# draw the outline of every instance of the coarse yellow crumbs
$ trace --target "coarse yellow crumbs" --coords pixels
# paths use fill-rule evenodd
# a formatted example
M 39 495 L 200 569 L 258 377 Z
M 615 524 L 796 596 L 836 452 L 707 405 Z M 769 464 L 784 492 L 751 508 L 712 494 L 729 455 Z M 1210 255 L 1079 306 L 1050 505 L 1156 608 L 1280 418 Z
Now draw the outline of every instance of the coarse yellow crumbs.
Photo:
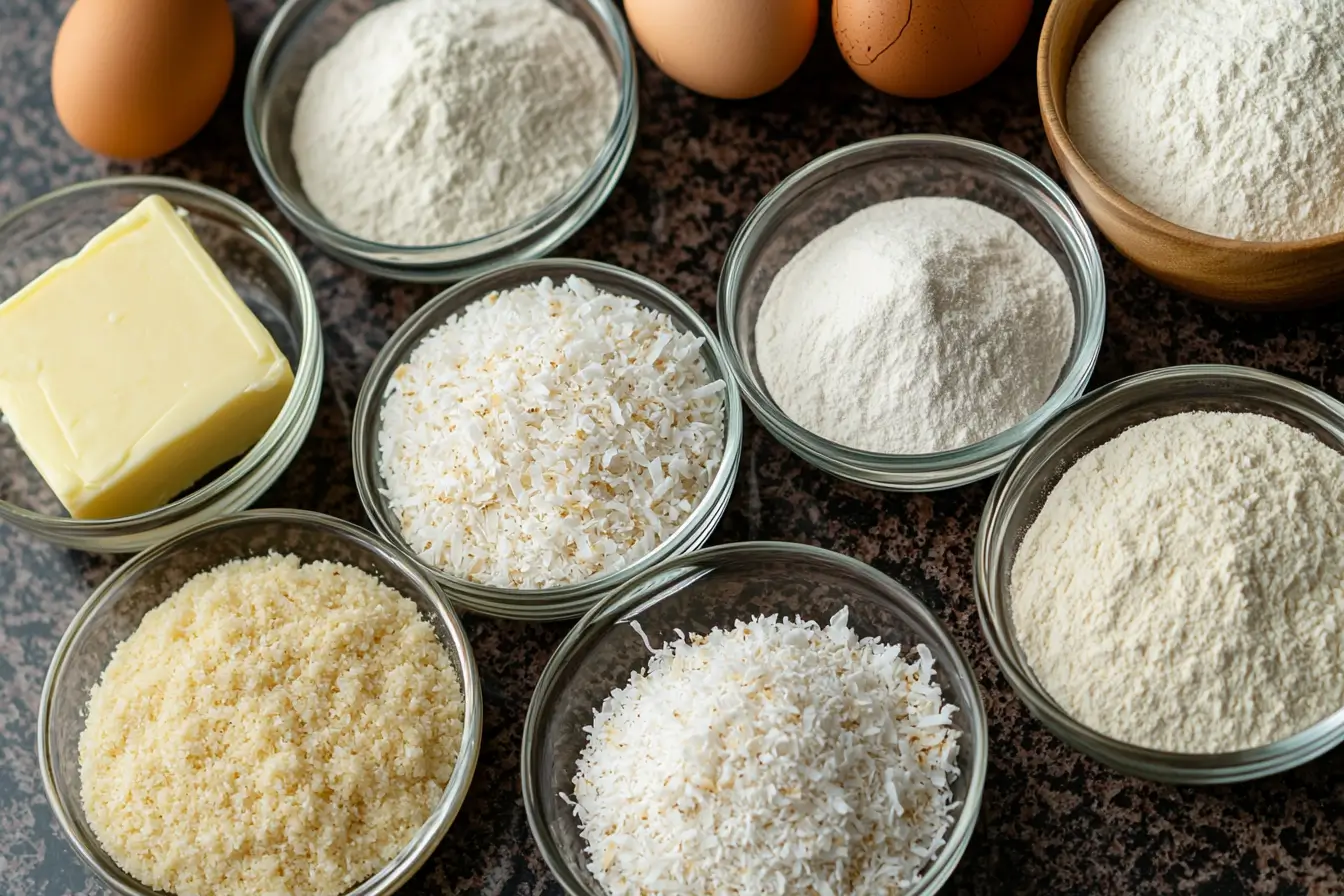
M 185 896 L 335 896 L 370 876 L 395 856 L 433 811 L 453 770 L 463 735 L 464 697 L 453 660 L 415 603 L 367 572 L 343 564 L 274 555 L 231 562 L 198 575 L 144 617 L 137 630 L 118 647 L 89 699 L 87 723 L 79 741 L 81 796 L 86 816 L 104 849 L 125 871 L 147 886 Z

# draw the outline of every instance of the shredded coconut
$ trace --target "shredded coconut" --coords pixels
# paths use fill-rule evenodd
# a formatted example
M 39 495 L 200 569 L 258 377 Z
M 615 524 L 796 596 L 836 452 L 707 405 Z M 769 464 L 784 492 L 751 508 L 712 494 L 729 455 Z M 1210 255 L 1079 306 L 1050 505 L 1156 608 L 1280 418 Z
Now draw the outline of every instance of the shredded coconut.
M 428 334 L 391 378 L 380 419 L 379 460 L 385 495 L 408 545 L 425 561 L 452 574 L 489 585 L 530 589 L 574 582 L 628 565 L 653 550 L 689 516 L 705 494 L 721 461 L 724 438 L 723 381 L 711 379 L 701 355 L 702 339 L 678 329 L 669 316 L 629 298 L 602 292 L 581 278 L 571 277 L 558 287 L 549 280 L 486 296 Z
M 1106 15 L 1080 51 L 1069 80 L 1067 117 L 1070 133 L 1083 157 L 1120 193 L 1166 220 L 1207 234 L 1251 240 L 1274 241 L 1308 239 L 1344 231 L 1344 0 L 1122 0 Z
M 856 636 L 843 609 L 824 628 L 814 622 L 766 616 L 679 640 L 654 651 L 647 668 L 611 694 L 595 715 L 577 765 L 572 802 L 590 857 L 589 869 L 609 896 L 648 896 L 673 893 L 745 896 L 884 896 L 908 890 L 943 845 L 957 807 L 949 784 L 957 777 L 958 731 L 950 720 L 958 708 L 943 702 L 929 649 L 919 644 L 908 658 L 900 647 Z
M 134 633 L 118 646 L 89 698 L 87 722 L 79 741 L 81 797 L 88 820 L 103 847 L 122 869 L 148 887 L 185 896 L 334 896 L 365 879 L 394 857 L 433 811 L 454 768 L 463 733 L 463 693 L 451 658 L 415 604 L 370 574 L 349 566 L 274 555 L 229 563 L 196 576 L 144 618 Z
M 941 197 L 919 197 L 880 203 L 861 210 L 808 243 L 774 276 L 755 327 L 757 361 L 770 394 L 789 417 L 818 436 L 850 447 L 888 454 L 930 453 L 963 447 L 1000 433 L 1034 413 L 1051 396 L 1073 344 L 1074 309 L 1068 282 L 1057 261 L 1015 221 L 975 202 Z
M 1222 752 L 1264 745 L 1305 729 L 1344 705 L 1344 457 L 1308 434 L 1270 417 L 1246 413 L 1182 413 L 1134 426 L 1081 458 L 1059 479 L 1023 539 L 1011 573 L 1011 612 L 1024 652 L 1045 689 L 1076 719 L 1104 734 L 1139 746 L 1184 753 Z
M 581 21 L 548 0 L 399 0 L 370 10 L 311 70 L 298 99 L 290 145 L 305 193 L 322 215 L 356 236 L 402 246 L 444 244 L 484 236 L 525 220 L 577 183 L 597 158 L 618 109 L 618 82 L 597 39 Z

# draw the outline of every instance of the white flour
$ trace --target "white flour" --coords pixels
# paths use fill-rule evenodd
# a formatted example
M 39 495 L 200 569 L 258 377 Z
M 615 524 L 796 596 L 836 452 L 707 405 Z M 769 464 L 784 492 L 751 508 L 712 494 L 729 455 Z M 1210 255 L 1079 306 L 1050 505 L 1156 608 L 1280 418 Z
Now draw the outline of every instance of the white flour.
M 1038 409 L 1052 393 L 1071 348 L 1075 317 L 1069 286 L 1059 263 L 1016 222 L 986 207 L 964 200 L 928 197 L 897 200 L 868 207 L 816 237 L 777 273 L 763 302 L 755 330 L 757 360 L 769 392 L 785 413 L 811 432 L 850 447 L 892 454 L 930 453 L 969 445 L 1008 429 Z
M 1135 745 L 1180 752 L 1220 752 L 1263 745 L 1303 729 L 1344 706 L 1344 456 L 1288 425 L 1256 414 L 1186 413 L 1135 426 L 1080 459 L 1058 482 L 1022 542 L 1011 575 L 1011 611 L 1024 651 L 1045 689 L 1071 714 L 1094 729 Z
M 305 192 L 318 210 L 340 228 L 363 238 L 400 245 L 428 245 L 455 242 L 495 232 L 534 214 L 580 179 L 597 155 L 618 108 L 618 84 L 596 40 L 582 23 L 545 0 L 400 0 L 367 13 L 312 69 L 297 103 L 291 146 Z
M 1133 202 L 1174 223 L 1216 236 L 1266 241 L 1304 240 L 1344 230 L 1344 0 L 1123 0 L 1101 22 L 1078 56 L 1069 81 L 1067 121 L 1077 148 L 1104 179 Z

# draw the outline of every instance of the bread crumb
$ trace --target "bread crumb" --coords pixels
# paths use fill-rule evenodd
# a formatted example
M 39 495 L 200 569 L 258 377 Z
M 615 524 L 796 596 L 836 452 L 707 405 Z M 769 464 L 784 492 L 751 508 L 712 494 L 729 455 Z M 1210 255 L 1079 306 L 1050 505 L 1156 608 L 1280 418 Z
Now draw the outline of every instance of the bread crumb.
M 370 876 L 402 850 L 438 803 L 455 764 L 463 732 L 463 693 L 453 660 L 415 603 L 367 572 L 343 564 L 274 555 L 231 562 L 198 575 L 145 617 L 135 632 L 118 647 L 91 694 L 79 748 L 82 803 L 90 825 L 105 850 L 121 868 L 147 886 L 185 896 L 335 895 Z

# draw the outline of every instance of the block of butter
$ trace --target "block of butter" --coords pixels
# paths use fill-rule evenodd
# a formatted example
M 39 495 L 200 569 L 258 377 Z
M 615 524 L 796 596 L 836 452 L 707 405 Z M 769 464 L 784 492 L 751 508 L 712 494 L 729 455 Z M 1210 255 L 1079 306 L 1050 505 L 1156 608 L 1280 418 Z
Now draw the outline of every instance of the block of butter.
M 136 514 L 162 506 L 217 466 L 249 449 L 268 430 L 288 396 L 294 378 L 287 359 L 198 241 L 190 227 L 163 197 L 149 196 L 91 240 L 78 254 L 58 263 L 0 306 L 0 409 L 31 461 L 73 518 L 100 519 Z

